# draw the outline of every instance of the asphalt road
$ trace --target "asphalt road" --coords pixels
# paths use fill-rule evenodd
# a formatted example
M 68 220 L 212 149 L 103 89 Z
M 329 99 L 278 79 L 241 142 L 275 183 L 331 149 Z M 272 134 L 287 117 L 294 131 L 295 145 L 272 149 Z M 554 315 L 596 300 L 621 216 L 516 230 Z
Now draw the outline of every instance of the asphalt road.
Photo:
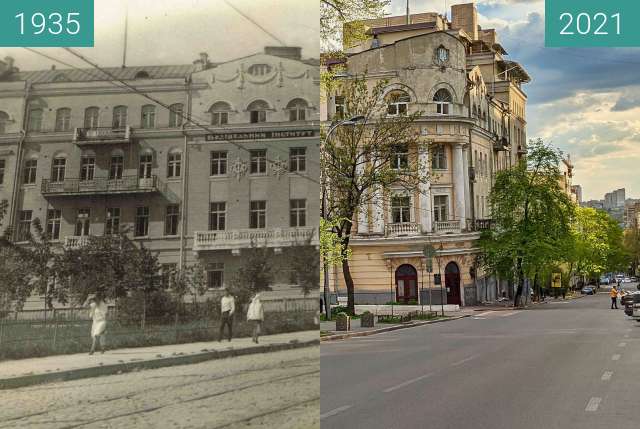
M 310 429 L 319 428 L 319 346 L 287 351 L 252 355 L 188 365 L 23 388 L 0 392 L 0 428 L 60 429 L 65 428 L 151 428 L 155 429 L 174 428 L 265 428 Z
M 533 310 L 479 312 L 474 317 L 383 334 L 321 344 L 321 428 L 399 429 L 403 428 L 476 429 L 592 429 L 637 427 L 640 423 L 640 324 L 627 318 L 621 310 L 610 310 L 609 294 L 602 293 L 570 301 L 552 301 Z M 625 285 L 625 289 L 635 289 L 635 285 Z

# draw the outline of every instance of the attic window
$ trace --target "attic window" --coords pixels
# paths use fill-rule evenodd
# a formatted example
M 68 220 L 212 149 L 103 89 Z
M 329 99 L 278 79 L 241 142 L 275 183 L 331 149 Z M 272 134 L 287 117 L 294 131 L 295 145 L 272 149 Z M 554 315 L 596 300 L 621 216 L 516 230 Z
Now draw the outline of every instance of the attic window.
M 272 68 L 270 65 L 266 64 L 255 64 L 251 66 L 247 70 L 250 75 L 257 76 L 263 76 L 268 74 L 271 72 Z
M 53 78 L 53 82 L 68 82 L 69 80 L 69 78 L 64 74 L 60 73 Z
M 140 71 L 136 73 L 135 78 L 136 79 L 146 79 L 150 78 L 150 76 L 148 72 L 144 71 Z

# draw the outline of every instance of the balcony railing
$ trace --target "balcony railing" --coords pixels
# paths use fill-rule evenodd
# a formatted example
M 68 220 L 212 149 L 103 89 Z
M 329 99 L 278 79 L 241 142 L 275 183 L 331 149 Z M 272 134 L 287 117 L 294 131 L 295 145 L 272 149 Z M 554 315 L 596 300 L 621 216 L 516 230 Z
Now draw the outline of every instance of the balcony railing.
M 475 219 L 474 226 L 474 230 L 477 231 L 482 231 L 491 229 L 492 225 L 492 219 Z
M 301 228 L 282 228 L 260 229 L 240 229 L 225 231 L 196 231 L 194 239 L 194 251 L 218 250 L 238 250 L 252 247 L 252 245 L 259 247 L 265 247 L 279 248 L 292 246 L 298 244 L 302 245 L 307 244 L 310 239 L 313 246 L 318 244 L 317 227 L 303 227 Z
M 164 192 L 164 185 L 155 175 L 148 178 L 140 178 L 136 176 L 126 176 L 118 179 L 96 178 L 92 180 L 84 180 L 73 178 L 60 181 L 52 181 L 48 179 L 42 179 L 41 191 L 44 196 L 64 196 L 89 195 L 124 194 Z
M 494 150 L 499 151 L 508 151 L 510 146 L 509 141 L 506 137 L 498 137 L 493 143 Z
M 417 223 L 396 223 L 385 225 L 385 236 L 411 236 L 420 234 L 420 225 Z
M 77 128 L 75 129 L 73 141 L 78 145 L 86 145 L 108 143 L 130 143 L 131 139 L 131 128 L 128 126 L 121 128 L 104 127 L 90 128 Z
M 440 234 L 461 233 L 461 226 L 460 221 L 456 220 L 449 221 L 434 221 L 434 231 Z
M 76 249 L 85 246 L 89 243 L 89 236 L 66 236 L 64 242 L 64 247 L 70 249 Z

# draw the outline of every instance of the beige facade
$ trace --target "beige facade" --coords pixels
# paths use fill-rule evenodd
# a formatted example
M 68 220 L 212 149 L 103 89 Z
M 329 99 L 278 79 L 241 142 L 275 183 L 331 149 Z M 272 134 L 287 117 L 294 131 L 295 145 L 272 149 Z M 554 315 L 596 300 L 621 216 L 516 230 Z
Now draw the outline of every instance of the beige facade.
M 403 93 L 407 112 L 422 112 L 415 124 L 420 137 L 419 146 L 409 149 L 409 161 L 419 160 L 430 168 L 430 180 L 410 196 L 392 188 L 380 190 L 369 206 L 363 209 L 355 220 L 357 234 L 351 241 L 353 252 L 351 269 L 355 284 L 356 303 L 382 303 L 393 300 L 440 303 L 440 286 L 435 284 L 440 276 L 446 303 L 468 305 L 493 297 L 501 292 L 487 283 L 496 281 L 477 271 L 478 241 L 481 230 L 490 226 L 489 196 L 496 171 L 512 166 L 526 151 L 526 96 L 520 87 L 530 79 L 520 64 L 503 60 L 505 52 L 497 42 L 495 30 L 482 30 L 477 25 L 477 12 L 473 4 L 453 6 L 451 23 L 443 16 L 431 13 L 364 21 L 371 39 L 347 50 L 346 75 L 365 75 L 373 83 L 383 79 L 389 82 L 387 90 Z M 426 245 L 435 246 L 438 255 L 433 261 L 433 273 L 426 272 L 423 250 Z M 341 295 L 346 292 L 341 273 L 336 268 L 332 279 L 334 291 Z M 335 113 L 334 99 L 331 95 L 327 97 L 327 120 Z

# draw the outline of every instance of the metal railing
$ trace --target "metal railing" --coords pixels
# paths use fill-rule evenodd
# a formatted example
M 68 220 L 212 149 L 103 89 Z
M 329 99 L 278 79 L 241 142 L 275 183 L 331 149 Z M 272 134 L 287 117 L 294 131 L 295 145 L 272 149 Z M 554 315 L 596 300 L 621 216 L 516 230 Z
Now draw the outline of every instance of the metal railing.
M 420 224 L 407 222 L 408 223 L 401 223 L 385 224 L 385 236 L 402 236 L 419 235 L 421 231 L 420 230 Z
M 477 231 L 482 231 L 491 229 L 492 225 L 492 219 L 475 219 L 474 226 L 474 230 Z
M 137 176 L 125 176 L 117 179 L 101 178 L 95 178 L 91 180 L 84 180 L 76 178 L 68 178 L 61 181 L 54 181 L 47 179 L 42 179 L 41 191 L 43 195 L 65 195 L 88 194 L 105 194 L 163 192 L 164 185 L 155 175 L 148 178 L 140 178 Z
M 226 231 L 195 231 L 194 248 L 195 251 L 207 250 L 250 248 L 254 243 L 256 246 L 279 247 L 286 247 L 298 244 L 302 245 L 307 243 L 311 238 L 311 244 L 317 244 L 317 227 L 302 227 L 300 228 L 281 228 L 259 229 L 237 229 Z
M 64 247 L 70 249 L 76 249 L 87 245 L 88 244 L 90 239 L 89 236 L 66 236 L 64 242 Z
M 119 143 L 126 143 L 130 142 L 131 130 L 132 129 L 128 126 L 120 128 L 106 127 L 84 128 L 75 128 L 73 141 L 79 144 L 85 143 L 87 144 L 94 143 L 104 143 L 108 142 Z

